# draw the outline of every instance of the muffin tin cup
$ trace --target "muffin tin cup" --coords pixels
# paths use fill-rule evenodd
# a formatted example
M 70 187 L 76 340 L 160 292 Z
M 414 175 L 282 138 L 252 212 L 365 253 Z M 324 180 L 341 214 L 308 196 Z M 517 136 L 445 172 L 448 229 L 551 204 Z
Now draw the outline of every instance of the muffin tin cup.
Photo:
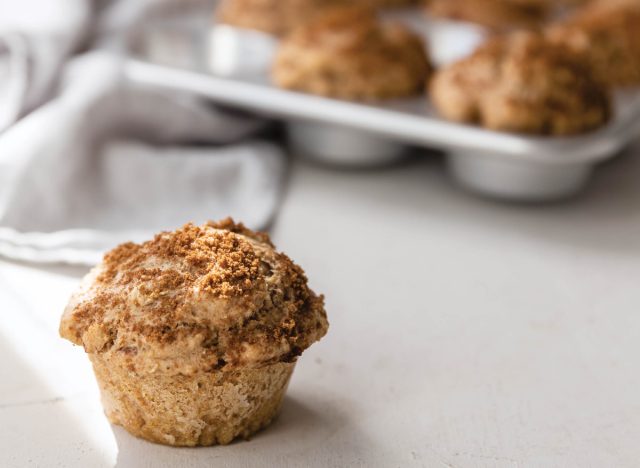
M 355 167 L 372 167 L 388 165 L 401 159 L 406 153 L 405 145 L 376 135 L 372 133 L 344 128 L 339 126 L 301 121 L 297 122 L 293 121 L 287 124 L 287 132 L 290 148 L 294 154 L 325 164 Z
M 270 35 L 257 31 L 220 24 L 210 28 L 207 43 L 207 65 L 210 71 L 220 76 L 248 76 L 263 72 L 269 68 L 277 47 L 278 41 Z
M 461 186 L 475 193 L 494 198 L 525 202 L 542 202 L 563 199 L 574 195 L 585 187 L 593 171 L 592 164 L 564 165 L 532 164 L 527 162 L 508 159 L 497 155 L 462 152 L 450 152 L 447 157 L 447 168 L 453 179 Z

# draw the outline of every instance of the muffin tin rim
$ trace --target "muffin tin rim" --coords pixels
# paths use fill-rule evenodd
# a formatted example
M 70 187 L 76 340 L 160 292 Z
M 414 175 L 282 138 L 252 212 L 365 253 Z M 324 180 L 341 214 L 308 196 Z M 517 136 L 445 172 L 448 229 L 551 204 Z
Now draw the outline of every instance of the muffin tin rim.
M 515 161 L 532 162 L 544 164 L 575 164 L 594 163 L 614 156 L 640 132 L 640 92 L 627 91 L 617 92 L 614 118 L 606 125 L 592 132 L 571 136 L 535 136 L 494 131 L 471 125 L 448 121 L 442 118 L 427 114 L 428 104 L 424 103 L 425 115 L 401 109 L 397 105 L 413 102 L 416 98 L 410 98 L 381 103 L 372 102 L 368 103 L 340 100 L 277 88 L 266 80 L 257 80 L 235 76 L 228 78 L 156 64 L 134 57 L 125 63 L 125 75 L 129 80 L 173 91 L 189 91 L 223 104 L 237 107 L 271 117 L 337 125 L 382 136 L 405 143 L 435 149 L 485 153 L 489 152 Z M 624 113 L 619 110 L 621 101 L 625 103 Z

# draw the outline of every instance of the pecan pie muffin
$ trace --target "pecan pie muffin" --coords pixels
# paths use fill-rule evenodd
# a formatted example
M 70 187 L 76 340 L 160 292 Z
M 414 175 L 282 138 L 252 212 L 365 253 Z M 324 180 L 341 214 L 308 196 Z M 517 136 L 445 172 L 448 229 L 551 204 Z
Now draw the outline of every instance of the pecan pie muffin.
M 276 56 L 272 72 L 274 83 L 283 88 L 338 98 L 361 100 L 377 100 L 421 94 L 431 69 L 421 38 L 401 24 L 380 22 L 372 9 L 358 6 L 330 9 L 301 27 L 283 41 Z
M 521 32 L 491 39 L 469 57 L 440 70 L 432 79 L 430 93 L 432 101 L 441 114 L 448 119 L 461 122 L 477 123 L 494 130 L 553 135 L 567 135 L 589 131 L 605 124 L 611 116 L 611 100 L 607 88 L 594 77 L 591 68 L 568 50 L 550 43 L 540 35 L 534 33 Z
M 600 79 L 611 85 L 624 86 L 640 84 L 640 2 L 632 0 L 602 0 L 588 5 L 563 22 L 551 27 L 548 32 L 548 37 L 555 43 L 564 45 L 577 54 L 584 56 L 594 69 Z
M 256 233 L 228 219 L 221 222 L 197 226 L 189 224 L 173 232 L 165 232 L 142 244 L 125 243 L 105 255 L 103 262 L 93 269 L 69 302 L 60 324 L 61 336 L 84 348 L 92 363 L 100 387 L 105 412 L 110 421 L 122 426 L 132 434 L 157 443 L 179 446 L 226 444 L 239 437 L 246 438 L 270 423 L 278 411 L 298 356 L 327 332 L 328 326 L 322 298 L 309 289 L 304 272 L 285 255 L 277 252 L 266 234 Z

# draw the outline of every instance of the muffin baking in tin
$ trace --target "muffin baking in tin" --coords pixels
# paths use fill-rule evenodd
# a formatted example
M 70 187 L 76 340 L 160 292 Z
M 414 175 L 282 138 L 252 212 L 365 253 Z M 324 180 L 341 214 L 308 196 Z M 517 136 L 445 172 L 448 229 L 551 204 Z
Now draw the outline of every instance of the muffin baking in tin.
M 640 2 L 633 0 L 600 0 L 588 5 L 563 21 L 549 28 L 548 35 L 553 42 L 566 46 L 574 53 L 583 57 L 593 67 L 599 79 L 613 86 L 627 86 L 640 84 Z
M 272 70 L 273 83 L 283 88 L 347 100 L 382 100 L 422 94 L 421 87 L 426 87 L 432 102 L 442 117 L 454 121 L 478 124 L 492 130 L 554 136 L 584 133 L 605 125 L 612 117 L 612 101 L 607 86 L 585 57 L 543 33 L 518 31 L 502 34 L 489 40 L 469 57 L 447 66 L 433 75 L 422 39 L 405 27 L 382 22 L 371 8 L 329 8 L 284 38 L 277 53 Z M 547 12 L 549 4 L 539 0 L 466 0 L 496 5 L 501 4 Z M 541 25 L 543 15 L 538 15 L 535 24 Z
M 434 17 L 475 23 L 492 30 L 501 31 L 517 29 L 535 29 L 540 27 L 548 18 L 552 8 L 548 3 L 534 0 L 429 0 L 426 5 L 427 14 Z
M 222 0 L 216 12 L 216 20 L 220 23 L 226 24 L 242 28 L 253 29 L 279 36 L 283 35 L 291 31 L 301 23 L 311 18 L 323 8 L 344 3 L 344 0 Z
M 280 36 L 292 31 L 300 24 L 312 18 L 319 12 L 327 8 L 343 6 L 361 6 L 373 8 L 389 8 L 416 5 L 420 0 L 222 0 L 216 12 L 216 19 L 221 23 L 243 28 L 253 29 Z
M 404 26 L 396 23 L 381 23 L 373 10 L 365 7 L 345 7 L 331 9 L 302 26 L 284 39 L 277 53 L 272 70 L 273 80 L 279 87 L 342 99 L 374 100 L 416 95 L 420 94 L 431 69 L 421 38 Z
M 379 101 L 421 95 L 427 88 L 431 100 L 443 118 L 462 122 L 475 123 L 494 130 L 553 135 L 561 135 L 587 132 L 607 123 L 612 115 L 610 94 L 605 86 L 638 84 L 640 77 L 640 6 L 632 0 L 595 1 L 585 5 L 585 0 L 428 0 L 425 5 L 429 14 L 481 24 L 490 30 L 502 32 L 500 37 L 491 39 L 471 56 L 438 71 L 431 85 L 427 85 L 434 73 L 428 55 L 425 40 L 406 26 L 381 20 L 373 7 L 353 6 L 364 3 L 357 0 L 287 0 L 298 5 L 313 6 L 313 14 L 296 16 L 295 26 L 289 25 L 281 40 L 271 70 L 272 82 L 282 88 L 345 100 Z M 382 0 L 368 5 L 376 7 L 416 4 L 412 1 Z M 536 34 L 524 35 L 516 31 L 521 29 L 536 30 Z M 551 23 L 558 11 L 562 11 L 561 22 Z M 279 8 L 292 11 L 296 8 L 282 2 Z M 243 0 L 267 5 L 269 0 Z M 250 9 L 243 9 L 243 15 L 250 16 Z
M 567 49 L 552 43 L 538 33 L 518 32 L 489 40 L 469 57 L 442 69 L 434 77 L 430 86 L 430 93 L 433 103 L 444 117 L 459 122 L 478 123 L 492 130 L 551 135 L 566 135 L 587 132 L 605 124 L 611 116 L 611 104 L 608 89 L 595 76 L 589 65 Z

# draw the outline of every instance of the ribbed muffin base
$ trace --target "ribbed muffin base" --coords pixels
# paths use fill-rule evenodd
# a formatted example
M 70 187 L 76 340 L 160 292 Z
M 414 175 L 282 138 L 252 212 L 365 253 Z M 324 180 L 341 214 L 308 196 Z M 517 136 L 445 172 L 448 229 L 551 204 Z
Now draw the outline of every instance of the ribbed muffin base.
M 156 443 L 175 446 L 206 446 L 218 444 L 227 444 L 239 437 L 246 438 L 268 425 L 278 413 L 292 373 L 296 363 L 279 363 L 256 369 L 244 369 L 226 372 L 201 372 L 192 376 L 152 374 L 139 375 L 117 366 L 111 366 L 101 355 L 89 354 L 101 392 L 105 413 L 111 422 L 121 426 L 134 435 Z

